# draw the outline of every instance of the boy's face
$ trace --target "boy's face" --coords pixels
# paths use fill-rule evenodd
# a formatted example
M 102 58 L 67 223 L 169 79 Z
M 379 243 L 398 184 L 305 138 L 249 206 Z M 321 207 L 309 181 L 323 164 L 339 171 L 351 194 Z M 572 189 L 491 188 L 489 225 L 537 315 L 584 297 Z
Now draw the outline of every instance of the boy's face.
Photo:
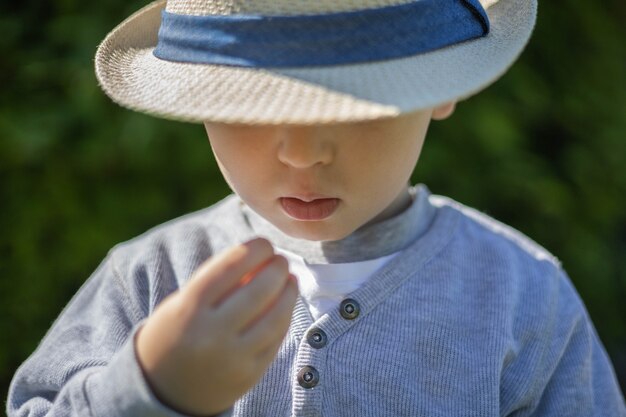
M 318 241 L 340 240 L 364 225 L 383 220 L 404 210 L 411 202 L 408 190 L 410 177 L 419 157 L 430 120 L 446 118 L 454 110 L 454 102 L 438 108 L 412 113 L 395 118 L 372 121 L 326 125 L 273 125 L 249 126 L 205 122 L 205 126 L 214 155 L 227 182 L 246 204 L 286 234 L 296 238 Z

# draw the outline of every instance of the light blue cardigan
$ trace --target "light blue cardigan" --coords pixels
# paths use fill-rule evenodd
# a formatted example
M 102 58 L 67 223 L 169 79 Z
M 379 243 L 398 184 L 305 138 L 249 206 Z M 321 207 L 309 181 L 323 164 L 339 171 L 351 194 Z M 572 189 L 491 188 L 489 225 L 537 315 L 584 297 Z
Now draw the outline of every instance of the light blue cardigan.
M 227 412 L 239 416 L 434 416 L 448 417 L 533 416 L 625 417 L 626 409 L 612 366 L 578 294 L 554 257 L 518 232 L 486 216 L 443 197 L 429 196 L 426 200 L 435 216 L 423 234 L 349 297 L 359 305 L 358 317 L 347 320 L 336 309 L 314 323 L 303 301 L 298 299 L 289 332 L 275 361 L 260 382 Z M 65 416 L 100 417 L 183 416 L 158 402 L 146 384 L 135 359 L 132 342 L 135 331 L 163 298 L 181 286 L 200 263 L 216 252 L 255 236 L 236 196 L 230 196 L 214 206 L 160 226 L 135 239 L 116 246 L 64 310 L 32 356 L 18 369 L 10 388 L 7 406 L 8 416 Z M 309 365 L 317 369 L 319 380 L 313 388 L 303 388 L 298 379 L 298 372 Z M 313 327 L 321 329 L 328 338 L 324 347 L 313 348 L 306 333 Z

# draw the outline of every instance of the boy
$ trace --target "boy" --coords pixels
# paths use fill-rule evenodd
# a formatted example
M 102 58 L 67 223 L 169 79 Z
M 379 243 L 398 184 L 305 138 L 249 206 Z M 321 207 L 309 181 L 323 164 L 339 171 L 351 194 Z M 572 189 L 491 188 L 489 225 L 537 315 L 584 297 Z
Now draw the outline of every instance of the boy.
M 611 365 L 578 295 L 555 258 L 523 235 L 478 212 L 408 184 L 431 119 L 450 117 L 457 102 L 497 79 L 520 53 L 532 31 L 536 7 L 535 0 L 301 1 L 214 1 L 172 0 L 150 4 L 116 28 L 100 46 L 95 64 L 103 89 L 115 100 L 131 108 L 166 117 L 204 123 L 217 162 L 234 194 L 210 208 L 163 225 L 115 247 L 70 303 L 35 352 L 19 369 L 11 385 L 7 407 L 9 416 L 71 415 L 76 416 L 340 415 L 543 416 L 625 416 L 626 410 Z

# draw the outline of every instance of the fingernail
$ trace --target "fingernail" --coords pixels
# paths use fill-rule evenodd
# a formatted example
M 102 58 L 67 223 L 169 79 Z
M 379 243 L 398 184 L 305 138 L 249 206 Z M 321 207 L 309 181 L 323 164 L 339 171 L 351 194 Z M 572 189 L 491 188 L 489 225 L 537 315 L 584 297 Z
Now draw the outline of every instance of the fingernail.
M 296 288 L 300 289 L 299 288 L 298 280 L 297 278 L 294 274 L 290 273 L 288 277 L 289 280 L 295 284 Z

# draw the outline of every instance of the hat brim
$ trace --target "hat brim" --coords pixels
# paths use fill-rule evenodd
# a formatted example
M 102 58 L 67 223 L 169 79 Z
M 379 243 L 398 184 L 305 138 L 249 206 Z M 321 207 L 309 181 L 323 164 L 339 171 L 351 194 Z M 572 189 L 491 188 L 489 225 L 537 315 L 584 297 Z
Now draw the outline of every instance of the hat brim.
M 160 0 L 150 4 L 132 15 L 109 33 L 98 49 L 95 62 L 97 77 L 105 93 L 122 106 L 163 118 L 200 123 L 206 121 L 252 124 L 296 124 L 333 123 L 375 119 L 395 116 L 471 96 L 499 78 L 517 58 L 530 38 L 536 19 L 537 0 L 501 0 L 487 9 L 491 27 L 488 36 L 419 55 L 383 61 L 325 67 L 264 69 L 172 62 L 158 59 L 153 55 L 165 0 Z

